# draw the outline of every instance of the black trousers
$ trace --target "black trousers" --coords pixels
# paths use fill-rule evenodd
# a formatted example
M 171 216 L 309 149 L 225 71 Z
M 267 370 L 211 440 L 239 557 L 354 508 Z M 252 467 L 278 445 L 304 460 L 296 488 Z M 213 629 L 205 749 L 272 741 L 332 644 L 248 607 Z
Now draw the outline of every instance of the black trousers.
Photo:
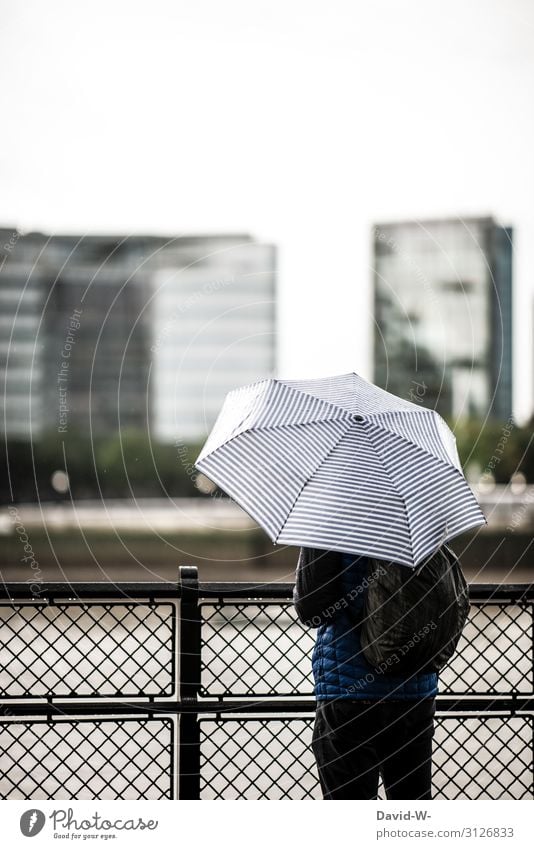
M 431 697 L 417 700 L 391 700 L 385 699 L 367 702 L 360 699 L 319 700 L 317 706 L 312 741 L 312 749 L 317 763 L 319 778 L 324 799 L 377 799 L 379 778 L 381 774 L 388 799 L 431 799 L 432 759 L 432 741 L 434 734 L 435 699 Z

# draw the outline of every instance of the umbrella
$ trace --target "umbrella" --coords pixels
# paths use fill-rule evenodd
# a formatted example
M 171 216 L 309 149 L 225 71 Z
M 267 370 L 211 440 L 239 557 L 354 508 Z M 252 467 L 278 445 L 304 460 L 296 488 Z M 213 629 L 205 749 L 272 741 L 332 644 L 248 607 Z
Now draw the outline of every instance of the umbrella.
M 371 556 L 414 567 L 448 540 L 486 520 L 462 472 L 454 435 L 439 414 L 396 396 L 372 384 L 353 372 L 331 377 L 303 380 L 264 379 L 229 392 L 217 419 L 194 465 L 233 499 L 264 529 L 274 543 L 327 549 Z

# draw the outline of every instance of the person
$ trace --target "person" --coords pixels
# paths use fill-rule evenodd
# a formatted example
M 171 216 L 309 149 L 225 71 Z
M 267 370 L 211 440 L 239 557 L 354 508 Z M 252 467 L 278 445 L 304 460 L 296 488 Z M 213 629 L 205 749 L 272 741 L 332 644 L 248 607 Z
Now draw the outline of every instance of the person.
M 313 548 L 301 548 L 297 566 L 293 600 L 297 616 L 307 627 L 318 628 L 312 659 L 316 710 L 312 742 L 323 799 L 377 799 L 380 775 L 388 799 L 432 799 L 432 748 L 438 679 L 437 673 L 420 671 L 410 677 L 395 674 L 393 667 L 381 672 L 369 664 L 362 653 L 357 615 L 362 613 L 368 576 L 368 559 L 364 556 Z

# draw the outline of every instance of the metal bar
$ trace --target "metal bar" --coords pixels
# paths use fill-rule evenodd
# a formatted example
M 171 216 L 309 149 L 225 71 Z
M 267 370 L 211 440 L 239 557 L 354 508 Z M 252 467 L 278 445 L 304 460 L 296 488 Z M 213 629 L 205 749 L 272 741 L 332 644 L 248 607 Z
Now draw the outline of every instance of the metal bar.
M 470 599 L 476 601 L 481 600 L 485 601 L 490 600 L 495 600 L 504 601 L 508 600 L 519 601 L 534 601 L 534 583 L 512 584 L 481 584 L 475 583 L 468 585 L 469 589 Z
M 36 601 L 62 598 L 72 600 L 91 598 L 122 598 L 130 600 L 140 598 L 177 598 L 179 594 L 179 588 L 175 582 L 119 582 L 115 583 L 111 582 L 45 582 L 39 585 L 40 589 L 38 595 L 32 595 L 28 583 L 16 582 L 0 583 L 0 599 L 13 600 L 23 599 Z
M 246 598 L 285 599 L 289 600 L 292 599 L 293 588 L 294 584 L 285 582 L 281 583 L 271 582 L 267 583 L 257 582 L 201 582 L 199 585 L 199 596 L 203 598 Z
M 20 599 L 36 601 L 61 598 L 74 600 L 89 598 L 176 598 L 180 596 L 180 586 L 172 582 L 157 582 L 48 582 L 40 584 L 40 595 L 32 595 L 28 583 L 18 582 L 8 582 L 0 583 L 0 599 L 13 600 Z M 261 582 L 200 582 L 198 586 L 198 595 L 202 598 L 239 598 L 292 599 L 293 583 Z M 470 598 L 475 601 L 480 600 L 515 600 L 534 601 L 534 583 L 510 584 L 484 584 L 474 583 L 469 585 Z M 187 569 L 196 567 L 180 567 Z
M 530 626 L 531 648 L 531 668 L 530 672 L 531 678 L 531 685 L 534 689 L 534 609 L 531 607 Z M 531 750 L 532 754 L 531 765 L 531 772 L 532 780 L 531 791 L 534 796 L 534 718 L 531 723 Z
M 294 583 L 263 583 L 200 582 L 199 587 L 199 595 L 203 598 L 219 597 L 224 598 L 257 598 L 292 599 Z M 475 600 L 529 600 L 534 601 L 534 583 L 510 584 L 500 584 L 472 583 L 469 586 L 470 599 Z
M 156 598 L 179 597 L 181 590 L 174 582 L 154 582 L 44 582 L 39 584 L 39 595 L 33 595 L 28 584 L 24 582 L 0 582 L 0 598 L 10 600 L 20 599 L 47 600 L 51 598 L 82 599 L 95 596 L 105 598 L 113 598 L 152 597 Z M 206 597 L 228 596 L 235 597 L 261 597 L 283 599 L 292 597 L 293 583 L 233 582 L 208 582 L 198 584 L 199 596 Z M 180 567 L 188 570 L 197 567 Z
M 180 699 L 185 700 L 197 700 L 200 687 L 201 667 L 201 614 L 198 603 L 198 573 L 196 567 L 181 566 L 180 572 Z
M 251 699 L 226 701 L 210 700 L 195 702 L 189 701 L 129 702 L 112 701 L 76 702 L 53 702 L 8 704 L 0 702 L 0 719 L 9 722 L 11 717 L 72 716 L 87 715 L 94 719 L 99 716 L 148 714 L 159 715 L 182 714 L 196 718 L 198 714 L 241 714 L 245 713 L 262 714 L 306 713 L 316 709 L 316 699 L 289 700 L 283 699 Z M 438 711 L 480 714 L 496 711 L 504 712 L 508 715 L 519 711 L 534 712 L 534 697 L 514 698 L 509 697 L 451 698 L 437 696 L 436 705 Z
M 180 571 L 180 689 L 180 701 L 192 709 L 182 713 L 179 724 L 179 762 L 178 793 L 179 799 L 200 799 L 200 727 L 198 719 L 198 696 L 201 684 L 201 613 L 198 602 L 198 570 L 194 567 L 181 566 Z

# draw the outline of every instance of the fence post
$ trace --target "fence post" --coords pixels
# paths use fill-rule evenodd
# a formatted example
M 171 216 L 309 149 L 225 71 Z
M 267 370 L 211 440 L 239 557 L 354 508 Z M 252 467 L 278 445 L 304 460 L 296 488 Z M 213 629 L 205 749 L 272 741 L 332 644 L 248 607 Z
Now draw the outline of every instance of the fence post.
M 180 713 L 179 724 L 179 782 L 178 793 L 179 799 L 200 799 L 200 730 L 197 711 L 193 709 L 198 703 L 198 694 L 200 689 L 201 667 L 201 618 L 198 603 L 198 571 L 196 567 L 188 566 L 180 566 L 180 618 L 179 693 L 180 701 L 190 709 Z

